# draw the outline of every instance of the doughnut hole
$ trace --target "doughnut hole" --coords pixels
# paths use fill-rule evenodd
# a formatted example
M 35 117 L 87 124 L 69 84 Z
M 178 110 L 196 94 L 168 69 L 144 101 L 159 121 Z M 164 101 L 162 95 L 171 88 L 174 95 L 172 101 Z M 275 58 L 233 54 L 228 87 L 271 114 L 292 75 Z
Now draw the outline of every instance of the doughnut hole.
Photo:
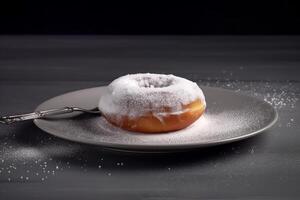
M 135 78 L 135 80 L 139 86 L 139 87 L 144 88 L 162 88 L 170 86 L 174 84 L 174 79 L 169 77 L 165 77 L 161 76 L 157 77 L 148 76 L 145 76 L 141 77 Z

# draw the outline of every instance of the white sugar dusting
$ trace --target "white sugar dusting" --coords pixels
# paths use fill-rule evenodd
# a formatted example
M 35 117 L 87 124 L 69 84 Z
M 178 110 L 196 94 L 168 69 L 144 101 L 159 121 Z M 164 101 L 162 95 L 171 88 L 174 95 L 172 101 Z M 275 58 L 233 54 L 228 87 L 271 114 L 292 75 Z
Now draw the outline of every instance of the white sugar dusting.
M 28 148 L 19 148 L 14 151 L 10 152 L 15 158 L 21 158 L 23 159 L 30 158 L 28 159 L 33 158 L 41 158 L 43 156 L 40 150 L 36 148 L 26 147 Z
M 135 118 L 141 116 L 150 111 L 155 114 L 159 115 L 163 113 L 165 107 L 170 108 L 172 113 L 180 113 L 182 110 L 182 106 L 199 99 L 205 104 L 205 99 L 202 91 L 197 84 L 189 80 L 172 75 L 154 74 L 147 73 L 145 74 L 136 74 L 128 75 L 118 78 L 111 83 L 105 93 L 101 98 L 99 102 L 99 108 L 103 113 L 112 114 L 124 115 Z
M 254 115 L 248 115 L 248 114 L 236 111 L 230 111 L 228 112 L 223 112 L 218 114 L 206 113 L 190 126 L 188 128 L 173 132 L 167 133 L 156 134 L 134 133 L 129 131 L 123 130 L 111 124 L 104 118 L 97 119 L 92 123 L 97 125 L 96 129 L 109 133 L 109 134 L 101 136 L 104 141 L 111 143 L 117 142 L 126 144 L 129 142 L 133 144 L 153 145 L 176 144 L 188 144 L 193 141 L 197 141 L 201 143 L 216 141 L 220 138 L 224 138 L 227 136 L 239 136 L 241 130 L 246 130 L 250 131 L 258 127 L 248 127 L 248 124 L 252 124 L 264 116 Z

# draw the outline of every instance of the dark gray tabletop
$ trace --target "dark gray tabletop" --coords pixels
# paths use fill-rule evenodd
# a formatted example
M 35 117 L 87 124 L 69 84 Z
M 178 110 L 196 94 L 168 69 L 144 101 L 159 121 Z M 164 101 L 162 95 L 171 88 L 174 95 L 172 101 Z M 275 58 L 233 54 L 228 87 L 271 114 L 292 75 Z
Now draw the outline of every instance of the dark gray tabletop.
M 300 37 L 292 36 L 221 36 L 183 37 L 167 36 L 40 36 L 0 36 L 0 115 L 30 112 L 41 102 L 56 95 L 74 90 L 107 84 L 116 77 L 129 73 L 144 72 L 171 73 L 197 81 L 200 85 L 215 86 L 233 90 L 263 99 L 273 105 L 278 110 L 279 120 L 275 126 L 267 132 L 250 139 L 230 144 L 181 153 L 163 154 L 148 154 L 126 153 L 106 150 L 99 147 L 75 143 L 56 138 L 40 130 L 31 121 L 9 126 L 0 126 L 0 199 L 61 199 L 65 198 L 82 199 L 231 199 L 300 199 L 300 134 L 299 130 L 300 110 L 299 100 L 300 92 Z

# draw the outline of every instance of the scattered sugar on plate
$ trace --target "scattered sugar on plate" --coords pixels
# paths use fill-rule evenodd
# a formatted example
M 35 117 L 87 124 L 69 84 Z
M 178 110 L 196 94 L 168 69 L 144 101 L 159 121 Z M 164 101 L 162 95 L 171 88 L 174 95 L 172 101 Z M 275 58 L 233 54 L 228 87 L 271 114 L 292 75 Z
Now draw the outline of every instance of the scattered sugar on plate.
M 51 136 L 47 137 L 43 136 L 40 142 L 32 146 L 26 146 L 22 144 L 18 144 L 15 140 L 15 135 L 9 133 L 8 136 L 2 138 L 0 142 L 0 180 L 9 182 L 18 181 L 22 182 L 39 181 L 43 182 L 55 177 L 74 167 L 73 162 L 78 163 L 78 171 L 81 166 L 83 170 L 88 170 L 91 166 L 91 164 L 87 165 L 87 163 L 91 163 L 92 160 L 88 157 L 77 156 L 77 151 L 81 150 L 80 146 L 72 144 L 69 145 L 56 140 Z M 299 104 L 299 84 L 293 82 L 279 83 L 264 81 L 253 82 L 239 81 L 226 81 L 214 80 L 210 77 L 210 81 L 205 80 L 199 81 L 199 85 L 207 86 L 220 87 L 259 98 L 269 103 L 279 111 L 279 115 L 280 117 L 281 111 L 290 112 L 290 117 L 286 119 L 281 118 L 278 123 L 278 126 L 282 125 L 282 128 L 295 128 L 295 125 L 298 119 L 296 119 L 292 112 L 296 109 Z M 108 169 L 104 162 L 106 161 L 100 154 L 99 159 L 93 165 L 95 169 L 99 170 L 100 174 L 103 170 L 110 170 L 109 174 L 106 172 L 108 176 L 112 175 L 111 169 Z M 125 162 L 119 160 L 114 162 L 119 170 L 127 166 Z M 51 157 L 60 156 L 62 155 L 68 157 L 68 161 L 61 161 L 58 159 L 54 159 Z M 146 87 L 154 88 L 157 86 L 147 81 L 143 83 Z M 209 114 L 203 118 L 201 123 L 209 123 Z M 252 148 L 248 151 L 251 155 L 256 153 L 255 148 Z M 219 120 L 227 116 L 225 113 L 219 116 Z M 238 149 L 233 149 L 234 152 L 239 151 Z M 53 145 L 54 140 L 57 145 Z M 170 166 L 167 170 L 171 170 Z M 216 167 L 217 163 L 213 165 Z M 214 119 L 218 121 L 218 118 Z M 110 162 L 108 158 L 107 161 Z

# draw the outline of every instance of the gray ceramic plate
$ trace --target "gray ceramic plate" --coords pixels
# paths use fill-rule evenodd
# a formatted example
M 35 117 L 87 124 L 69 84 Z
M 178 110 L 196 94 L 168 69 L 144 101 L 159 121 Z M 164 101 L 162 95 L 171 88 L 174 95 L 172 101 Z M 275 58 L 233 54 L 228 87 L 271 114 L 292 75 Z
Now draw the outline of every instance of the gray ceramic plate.
M 113 148 L 133 151 L 164 151 L 189 149 L 222 144 L 244 139 L 255 135 L 264 131 L 272 126 L 277 121 L 277 114 L 273 107 L 264 101 L 227 90 L 209 87 L 202 87 L 207 103 L 207 110 L 203 116 L 193 124 L 187 128 L 176 132 L 156 134 L 149 134 L 129 132 L 121 129 L 110 124 L 101 116 L 88 114 L 70 114 L 56 118 L 44 120 L 39 119 L 34 121 L 38 127 L 47 132 L 58 137 L 73 141 L 91 144 L 100 145 L 106 148 Z M 36 110 L 56 108 L 67 106 L 76 106 L 88 109 L 97 108 L 98 101 L 106 87 L 97 87 L 68 93 L 55 97 L 41 104 Z

